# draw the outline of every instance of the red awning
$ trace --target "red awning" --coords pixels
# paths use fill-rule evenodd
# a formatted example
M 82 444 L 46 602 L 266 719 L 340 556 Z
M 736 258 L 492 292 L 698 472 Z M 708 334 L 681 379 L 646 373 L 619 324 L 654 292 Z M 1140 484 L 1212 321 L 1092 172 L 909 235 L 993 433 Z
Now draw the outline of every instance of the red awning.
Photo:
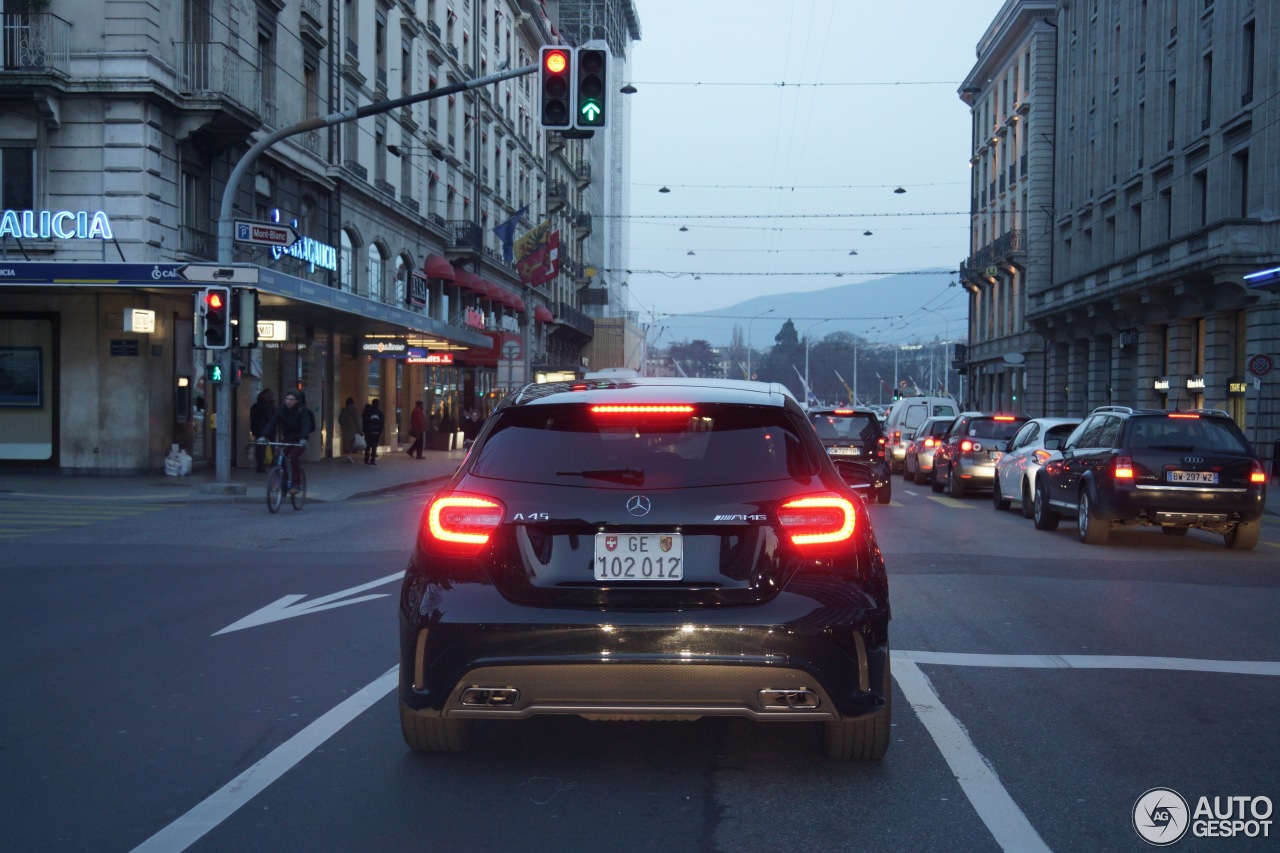
M 444 257 L 434 254 L 427 256 L 423 266 L 424 271 L 427 276 L 454 281 L 458 281 L 458 273 Z
M 474 274 L 466 270 L 458 269 L 456 272 L 456 280 L 459 285 L 465 288 L 482 293 L 481 280 Z
M 545 323 L 552 322 L 554 318 L 551 311 L 544 306 L 538 304 L 534 309 L 534 317 L 537 321 Z
M 523 300 L 519 295 L 512 294 L 512 301 L 510 304 L 516 311 L 523 312 L 527 310 Z

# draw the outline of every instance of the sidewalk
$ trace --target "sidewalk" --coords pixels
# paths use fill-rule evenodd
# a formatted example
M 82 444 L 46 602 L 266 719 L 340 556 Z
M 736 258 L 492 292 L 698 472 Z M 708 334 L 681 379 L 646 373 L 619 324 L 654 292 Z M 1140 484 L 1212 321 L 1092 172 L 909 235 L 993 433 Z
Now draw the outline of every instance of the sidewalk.
M 229 484 L 218 484 L 213 470 L 197 469 L 187 477 L 155 476 L 89 476 L 65 475 L 57 470 L 13 474 L 0 471 L 0 501 L 41 498 L 173 502 L 221 501 L 240 502 L 260 502 L 264 500 L 268 475 L 249 468 L 232 468 Z M 369 466 L 358 460 L 353 464 L 339 458 L 304 463 L 308 483 L 306 500 L 321 502 L 339 501 L 444 480 L 454 472 L 465 455 L 465 451 L 424 451 L 424 460 L 419 460 L 402 451 L 384 451 L 379 453 L 377 466 Z

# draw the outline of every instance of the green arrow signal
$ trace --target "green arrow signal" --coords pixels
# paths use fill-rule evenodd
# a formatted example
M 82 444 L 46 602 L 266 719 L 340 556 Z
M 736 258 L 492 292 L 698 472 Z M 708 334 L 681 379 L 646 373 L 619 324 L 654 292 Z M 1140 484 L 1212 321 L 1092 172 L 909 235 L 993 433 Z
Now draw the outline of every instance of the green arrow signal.
M 594 122 L 599 116 L 601 112 L 601 108 L 597 102 L 592 100 L 588 100 L 580 107 L 580 112 L 587 121 Z

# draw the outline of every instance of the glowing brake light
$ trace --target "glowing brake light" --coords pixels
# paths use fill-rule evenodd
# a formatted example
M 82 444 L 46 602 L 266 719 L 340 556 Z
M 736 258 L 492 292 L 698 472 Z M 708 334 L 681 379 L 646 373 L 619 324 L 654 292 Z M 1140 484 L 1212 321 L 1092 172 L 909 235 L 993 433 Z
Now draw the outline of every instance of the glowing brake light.
M 1126 456 L 1117 456 L 1114 460 L 1113 476 L 1117 479 L 1122 479 L 1133 480 L 1134 474 L 1132 459 Z
M 939 442 L 935 439 L 931 437 L 924 440 L 924 447 L 928 448 L 933 447 Z
M 965 439 L 960 442 L 959 448 L 961 452 L 977 452 L 982 450 L 982 445 L 978 442 L 970 441 L 969 439 Z
M 833 414 L 845 416 L 854 414 L 854 409 L 835 409 Z
M 851 501 L 835 495 L 824 495 L 793 499 L 782 504 L 778 511 L 778 522 L 791 538 L 793 544 L 799 547 L 834 544 L 850 539 L 854 533 L 856 512 Z
M 445 546 L 448 550 L 464 553 L 473 553 L 489 542 L 491 535 L 501 523 L 505 514 L 503 505 L 495 500 L 478 496 L 459 494 L 451 494 L 436 497 L 428 507 L 426 527 L 431 540 Z
M 1190 413 L 1170 412 L 1166 417 L 1178 419 L 1199 419 L 1199 414 Z
M 1267 477 L 1261 462 L 1255 459 L 1252 464 L 1252 470 L 1250 474 L 1250 484 L 1262 484 L 1266 483 Z
M 1012 422 L 1016 419 L 1012 416 L 1000 416 L 998 415 L 993 417 L 993 420 L 1003 422 Z
M 1043 449 L 1038 449 L 1032 453 L 1038 463 L 1042 465 L 1049 459 L 1053 452 Z
M 629 404 L 602 404 L 589 407 L 590 412 L 594 414 L 690 414 L 694 413 L 694 407 L 690 405 Z

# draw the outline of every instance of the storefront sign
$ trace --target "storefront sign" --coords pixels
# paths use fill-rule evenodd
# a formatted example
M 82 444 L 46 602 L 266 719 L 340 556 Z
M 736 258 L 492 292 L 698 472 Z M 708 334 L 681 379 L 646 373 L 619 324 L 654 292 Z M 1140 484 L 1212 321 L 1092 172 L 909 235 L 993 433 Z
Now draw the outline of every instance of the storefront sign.
M 409 347 L 406 341 L 402 340 L 368 340 L 361 343 L 360 352 L 368 354 L 394 354 L 403 355 L 407 353 Z
M 5 209 L 0 217 L 0 237 L 8 236 L 31 239 L 115 239 L 106 212 L 29 210 L 19 211 Z
M 468 327 L 483 330 L 485 327 L 485 317 L 483 312 L 477 309 L 468 307 L 465 311 L 463 317 L 463 324 Z
M 408 304 L 417 307 L 425 307 L 427 303 L 429 290 L 426 275 L 416 270 L 410 272 L 408 281 L 407 300 Z
M 1153 383 L 1153 390 L 1159 393 L 1167 393 L 1170 389 L 1170 380 L 1166 377 L 1157 377 Z
M 258 320 L 256 324 L 258 341 L 277 342 L 287 341 L 287 321 L 282 321 Z
M 423 357 L 411 357 L 406 360 L 408 364 L 445 365 L 450 365 L 454 364 L 454 354 L 451 352 L 442 352 L 440 353 L 429 353 Z
M 1187 390 L 1196 391 L 1202 391 L 1206 388 L 1204 376 L 1186 376 L 1186 386 Z
M 278 259 L 286 254 L 310 264 L 310 272 L 314 272 L 316 267 L 337 272 L 337 250 L 332 246 L 321 243 L 309 237 L 303 236 L 290 246 L 286 247 L 272 246 L 271 251 L 273 258 Z
M 1228 380 L 1228 390 L 1227 392 L 1229 397 L 1242 397 L 1247 396 L 1248 384 L 1244 377 L 1230 377 Z
M 139 333 L 150 334 L 155 331 L 155 314 L 154 310 L 138 309 L 126 309 L 124 316 L 124 331 Z

